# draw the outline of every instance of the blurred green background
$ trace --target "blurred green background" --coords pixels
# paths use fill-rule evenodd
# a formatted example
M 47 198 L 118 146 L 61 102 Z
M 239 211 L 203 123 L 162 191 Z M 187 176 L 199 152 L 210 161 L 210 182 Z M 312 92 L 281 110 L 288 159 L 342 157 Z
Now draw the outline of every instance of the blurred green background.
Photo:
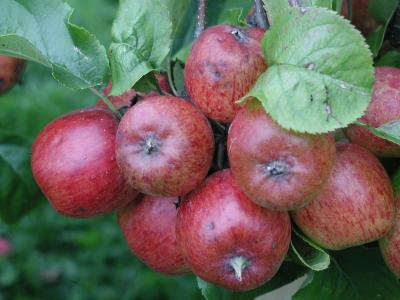
M 84 220 L 69 219 L 56 214 L 44 198 L 40 196 L 32 199 L 25 199 L 25 203 L 39 207 L 13 226 L 0 222 L 0 238 L 5 238 L 11 242 L 13 249 L 8 256 L 0 257 L 0 300 L 21 300 L 36 299 L 40 300 L 63 299 L 73 300 L 84 299 L 202 299 L 193 276 L 177 277 L 170 277 L 159 275 L 147 268 L 131 254 L 121 234 L 114 215 Z M 0 97 L 0 131 L 15 134 L 32 140 L 47 123 L 60 115 L 75 109 L 92 105 L 98 100 L 88 91 L 72 91 L 55 82 L 47 68 L 31 63 L 27 67 L 22 79 L 22 84 L 18 85 L 6 95 Z M 75 10 L 71 21 L 82 26 L 95 34 L 107 48 L 110 43 L 110 33 L 112 21 L 118 4 L 118 0 L 66 0 Z

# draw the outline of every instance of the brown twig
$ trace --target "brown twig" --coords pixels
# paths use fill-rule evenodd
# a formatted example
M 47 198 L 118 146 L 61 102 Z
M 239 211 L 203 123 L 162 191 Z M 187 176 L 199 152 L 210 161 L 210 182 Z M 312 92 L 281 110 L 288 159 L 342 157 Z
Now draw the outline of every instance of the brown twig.
M 196 39 L 197 39 L 204 30 L 206 26 L 206 16 L 207 4 L 207 0 L 198 0 L 198 9 L 196 26 L 194 35 Z
M 267 23 L 267 18 L 265 10 L 263 6 L 262 0 L 256 0 L 254 1 L 255 11 L 255 19 L 258 27 L 263 29 L 267 29 L 269 26 L 268 21 Z

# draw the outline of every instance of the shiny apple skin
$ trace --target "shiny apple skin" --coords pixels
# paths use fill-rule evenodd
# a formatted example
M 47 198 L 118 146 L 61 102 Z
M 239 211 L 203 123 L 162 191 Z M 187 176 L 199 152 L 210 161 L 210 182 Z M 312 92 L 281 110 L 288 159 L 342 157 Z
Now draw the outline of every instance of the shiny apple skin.
M 228 153 L 233 176 L 238 184 L 248 197 L 259 205 L 275 210 L 286 211 L 302 207 L 314 199 L 319 193 L 331 172 L 335 157 L 335 142 L 332 134 L 315 135 L 301 134 L 286 130 L 274 122 L 258 101 L 253 101 L 244 109 L 238 113 L 231 125 L 228 135 Z
M 115 155 L 115 136 L 117 131 L 118 121 L 110 112 L 100 109 L 86 109 L 70 113 L 59 118 L 47 125 L 38 135 L 32 146 L 32 169 L 35 180 L 54 208 L 63 215 L 71 217 L 88 217 L 111 212 L 126 205 L 136 197 L 138 193 L 132 189 L 124 178 L 116 162 Z
M 249 28 L 245 29 L 229 25 L 220 25 L 210 27 L 203 32 L 193 46 L 188 57 L 185 68 L 185 85 L 188 93 L 195 103 L 209 118 L 225 123 L 231 122 L 236 114 L 243 107 L 235 102 L 245 95 L 255 83 L 258 77 L 265 71 L 267 67 L 262 54 L 260 44 L 265 31 L 259 28 Z
M 157 272 L 169 275 L 180 275 L 190 273 L 190 269 L 184 259 L 176 240 L 175 226 L 179 202 L 179 197 L 157 197 L 141 195 L 127 207 L 118 212 L 118 222 L 131 251 L 148 266 Z
M 125 114 L 120 123 L 117 134 L 116 153 L 118 163 L 127 179 L 133 187 L 145 194 L 164 196 L 181 196 L 191 191 L 203 181 L 210 168 L 214 151 L 214 142 L 212 130 L 205 116 L 192 104 L 181 98 L 165 96 L 156 96 L 147 98 L 134 106 Z
M 395 204 L 390 180 L 383 167 L 377 159 L 366 149 L 354 144 L 343 143 L 338 145 L 338 155 L 331 176 L 318 197 L 305 207 L 291 213 L 294 221 L 309 238 L 322 247 L 333 250 L 339 250 L 368 243 L 379 239 L 389 232 L 393 223 L 395 214 Z
M 281 265 L 288 250 L 290 242 L 291 225 L 288 213 L 272 211 L 254 204 L 239 188 L 232 177 L 230 170 L 226 169 L 213 174 L 200 186 L 185 198 L 178 212 L 176 228 L 177 238 L 186 260 L 194 273 L 205 280 L 231 290 L 242 291 L 253 289 L 265 283 L 275 275 Z M 232 262 L 240 258 L 246 262 L 239 275 L 232 266 Z

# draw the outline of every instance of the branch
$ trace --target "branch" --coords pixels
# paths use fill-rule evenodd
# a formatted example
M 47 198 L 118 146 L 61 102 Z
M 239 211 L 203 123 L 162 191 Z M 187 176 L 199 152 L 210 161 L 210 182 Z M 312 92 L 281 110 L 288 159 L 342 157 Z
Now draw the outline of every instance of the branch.
M 207 0 L 198 0 L 198 9 L 197 18 L 196 27 L 194 35 L 196 39 L 197 39 L 204 30 L 206 25 L 206 16 L 207 4 Z
M 263 28 L 261 29 L 266 29 L 270 26 L 269 25 L 267 21 L 267 18 L 265 10 L 263 6 L 262 0 L 256 0 L 254 1 L 255 11 L 255 19 L 258 27 Z

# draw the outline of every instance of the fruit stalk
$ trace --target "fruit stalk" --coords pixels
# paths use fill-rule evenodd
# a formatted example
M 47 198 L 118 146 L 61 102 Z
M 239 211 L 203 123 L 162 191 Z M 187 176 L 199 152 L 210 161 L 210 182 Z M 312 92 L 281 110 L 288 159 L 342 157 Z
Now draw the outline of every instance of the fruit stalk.
M 90 90 L 97 96 L 101 98 L 101 99 L 107 106 L 115 115 L 118 119 L 121 119 L 122 117 L 121 113 L 120 113 L 110 100 L 102 93 L 95 89 L 96 88 L 91 87 Z
M 194 35 L 196 39 L 197 39 L 204 30 L 206 25 L 206 16 L 207 4 L 207 0 L 199 0 L 198 3 L 198 9 L 197 18 L 196 27 Z
M 258 27 L 262 28 L 263 29 L 267 29 L 269 26 L 268 22 L 267 24 L 267 19 L 266 12 L 263 6 L 262 0 L 256 0 L 254 1 L 255 11 L 255 19 Z

